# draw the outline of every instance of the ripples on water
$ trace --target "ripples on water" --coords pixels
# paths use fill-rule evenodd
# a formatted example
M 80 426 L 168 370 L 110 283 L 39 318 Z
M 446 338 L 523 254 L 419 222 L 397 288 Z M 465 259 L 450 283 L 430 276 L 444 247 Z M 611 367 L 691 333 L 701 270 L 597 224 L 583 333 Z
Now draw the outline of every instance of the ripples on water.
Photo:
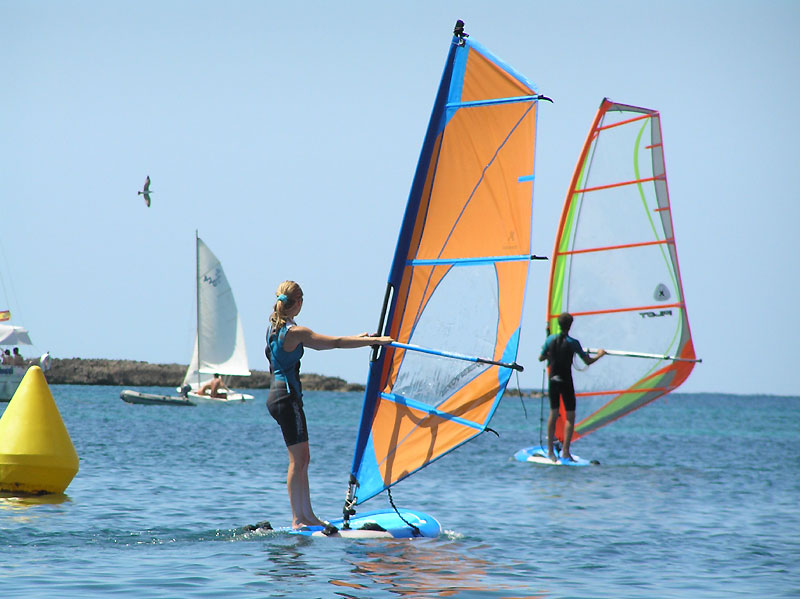
M 575 452 L 603 463 L 592 468 L 550 468 L 517 463 L 510 458 L 518 448 L 539 442 L 539 401 L 528 401 L 527 418 L 516 397 L 503 402 L 492 424 L 502 436 L 484 435 L 394 488 L 395 502 L 438 516 L 447 532 L 439 538 L 410 541 L 312 539 L 277 533 L 243 533 L 241 525 L 269 518 L 275 525 L 288 525 L 290 515 L 285 487 L 286 453 L 278 430 L 265 411 L 262 394 L 246 405 L 187 408 L 127 405 L 119 399 L 119 388 L 54 386 L 53 393 L 81 460 L 81 469 L 65 495 L 23 499 L 0 496 L 0 585 L 3 597 L 341 597 L 352 598 L 427 597 L 795 597 L 800 595 L 800 399 L 675 394 L 576 443 Z M 309 393 L 306 403 L 312 438 L 311 486 L 315 508 L 322 517 L 335 518 L 343 503 L 360 405 L 360 394 Z M 382 508 L 386 500 L 376 497 L 364 509 Z

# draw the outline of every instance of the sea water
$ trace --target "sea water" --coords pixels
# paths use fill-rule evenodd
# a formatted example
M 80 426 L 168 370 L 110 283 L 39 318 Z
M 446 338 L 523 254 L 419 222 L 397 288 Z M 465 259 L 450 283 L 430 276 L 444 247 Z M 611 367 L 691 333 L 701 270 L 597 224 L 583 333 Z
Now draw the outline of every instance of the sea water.
M 800 398 L 675 393 L 575 443 L 573 452 L 602 464 L 581 469 L 519 463 L 511 457 L 520 448 L 540 442 L 543 407 L 539 399 L 506 397 L 491 424 L 500 437 L 488 432 L 394 487 L 394 503 L 433 514 L 446 530 L 440 538 L 409 540 L 309 538 L 277 533 L 244 533 L 240 526 L 266 519 L 281 527 L 291 523 L 286 486 L 287 453 L 277 426 L 266 411 L 264 390 L 244 404 L 186 407 L 129 405 L 120 400 L 118 387 L 50 386 L 80 460 L 80 470 L 63 495 L 28 499 L 0 496 L 0 597 L 228 597 L 347 598 L 446 597 L 469 598 L 800 597 Z M 314 507 L 320 517 L 330 519 L 341 515 L 361 402 L 360 393 L 307 392 L 305 402 L 311 436 L 310 480 Z M 364 504 L 362 511 L 388 506 L 384 494 Z M 142 388 L 144 392 L 169 393 L 169 388 Z

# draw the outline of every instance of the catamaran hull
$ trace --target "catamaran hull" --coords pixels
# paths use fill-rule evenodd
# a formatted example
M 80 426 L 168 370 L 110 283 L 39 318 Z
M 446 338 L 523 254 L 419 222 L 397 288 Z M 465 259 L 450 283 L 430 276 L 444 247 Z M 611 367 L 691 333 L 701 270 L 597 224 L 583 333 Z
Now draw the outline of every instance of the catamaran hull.
M 189 406 L 197 405 L 188 399 L 179 397 L 163 395 L 143 393 L 130 390 L 123 390 L 120 395 L 122 400 L 128 403 L 134 404 L 151 405 L 166 405 Z
M 441 533 L 441 525 L 435 518 L 422 512 L 400 508 L 399 514 L 392 509 L 378 510 L 350 516 L 350 528 L 344 530 L 344 524 L 342 519 L 333 520 L 329 523 L 337 528 L 338 532 L 325 536 L 323 526 L 312 526 L 297 530 L 286 527 L 274 529 L 274 532 L 313 537 L 346 538 L 385 538 L 408 539 L 425 537 L 430 538 L 438 537 Z M 258 528 L 257 524 L 255 530 L 262 532 L 273 532 L 272 528 Z
M 557 452 L 558 461 L 554 462 L 549 458 L 545 447 L 539 446 L 532 446 L 520 450 L 514 455 L 515 459 L 521 462 L 527 462 L 552 466 L 587 466 L 599 463 L 595 461 L 591 461 L 581 458 L 573 453 L 573 460 L 565 460 L 560 457 L 560 452 Z
M 0 367 L 0 402 L 8 402 L 13 396 L 22 379 L 27 371 L 28 366 L 22 366 L 4 365 Z
M 198 404 L 238 404 L 255 397 L 253 395 L 241 393 L 231 393 L 223 397 L 212 397 L 208 395 L 201 395 L 191 391 L 187 395 L 190 400 Z

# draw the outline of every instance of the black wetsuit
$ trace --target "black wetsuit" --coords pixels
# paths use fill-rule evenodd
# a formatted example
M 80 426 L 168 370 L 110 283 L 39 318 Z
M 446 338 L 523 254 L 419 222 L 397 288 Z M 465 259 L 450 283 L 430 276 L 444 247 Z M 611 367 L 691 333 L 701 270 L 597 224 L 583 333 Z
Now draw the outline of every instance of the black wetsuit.
M 559 407 L 559 399 L 563 400 L 565 411 L 575 411 L 576 399 L 572 374 L 572 366 L 574 354 L 579 354 L 584 361 L 588 360 L 588 356 L 583 350 L 580 342 L 566 334 L 551 335 L 546 339 L 541 355 L 547 357 L 549 366 L 549 396 L 551 409 L 556 411 Z
M 302 387 L 299 376 L 300 362 L 304 350 L 302 344 L 290 353 L 283 350 L 283 341 L 290 324 L 283 327 L 275 333 L 270 326 L 267 332 L 267 342 L 265 353 L 270 363 L 270 370 L 272 374 L 272 381 L 267 401 L 267 406 L 270 414 L 279 424 L 287 447 L 300 443 L 308 441 L 308 432 L 305 414 L 303 410 Z

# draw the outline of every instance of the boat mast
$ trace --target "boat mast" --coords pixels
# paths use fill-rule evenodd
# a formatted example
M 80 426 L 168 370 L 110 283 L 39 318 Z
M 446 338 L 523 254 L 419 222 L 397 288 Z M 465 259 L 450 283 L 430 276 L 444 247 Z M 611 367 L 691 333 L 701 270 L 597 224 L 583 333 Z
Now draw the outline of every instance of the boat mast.
M 200 341 L 200 282 L 199 278 L 200 274 L 199 269 L 199 237 L 197 229 L 195 232 L 196 240 L 195 246 L 196 248 L 196 273 L 195 277 L 196 297 L 196 332 L 197 354 L 197 389 L 199 390 L 201 386 L 200 373 L 201 358 Z

